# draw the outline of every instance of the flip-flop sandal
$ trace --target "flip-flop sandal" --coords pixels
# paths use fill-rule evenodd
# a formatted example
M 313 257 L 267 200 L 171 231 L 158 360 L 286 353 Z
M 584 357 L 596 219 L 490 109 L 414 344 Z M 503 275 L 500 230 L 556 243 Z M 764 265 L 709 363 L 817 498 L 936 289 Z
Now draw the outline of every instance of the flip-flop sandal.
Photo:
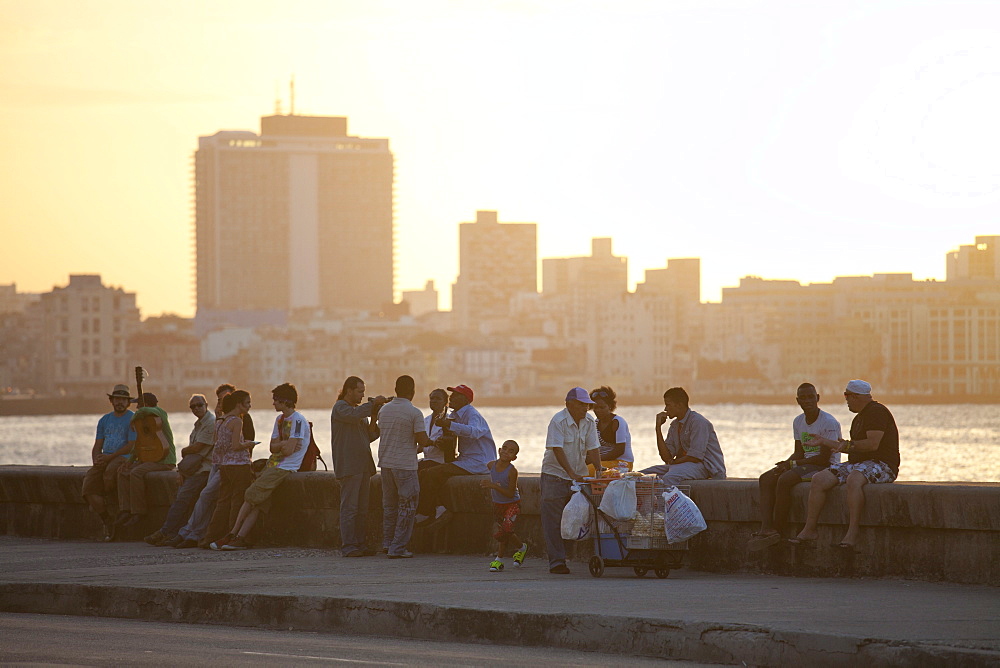
M 855 545 L 843 542 L 835 544 L 831 544 L 831 548 L 832 547 L 836 549 L 841 550 L 852 553 L 855 552 Z
M 748 542 L 748 549 L 751 551 L 759 551 L 781 542 L 782 539 L 780 534 L 774 533 L 775 534 L 764 535 L 760 535 Z
M 816 546 L 816 539 L 798 538 L 792 538 L 785 541 L 789 544 L 795 547 L 806 549 L 814 549 Z

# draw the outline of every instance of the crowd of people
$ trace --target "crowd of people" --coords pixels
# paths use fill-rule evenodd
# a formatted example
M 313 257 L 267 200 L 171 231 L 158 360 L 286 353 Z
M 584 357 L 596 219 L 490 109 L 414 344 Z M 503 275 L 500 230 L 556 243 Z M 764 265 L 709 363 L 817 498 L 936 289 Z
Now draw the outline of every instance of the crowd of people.
M 177 470 L 178 490 L 161 527 L 144 539 L 150 545 L 230 551 L 249 548 L 248 536 L 261 515 L 270 510 L 273 493 L 292 472 L 315 468 L 313 426 L 296 408 L 298 394 L 294 384 L 284 383 L 272 389 L 272 406 L 277 414 L 268 444 L 268 458 L 254 461 L 255 434 L 249 393 L 226 383 L 217 387 L 214 412 L 203 394 L 194 394 L 188 403 L 195 420 L 178 462 L 170 420 L 153 393 L 145 393 L 136 412 L 128 407 L 135 401 L 126 385 L 116 385 L 108 396 L 113 410 L 99 419 L 91 466 L 83 480 L 83 497 L 104 522 L 106 540 L 114 540 L 119 529 L 139 525 L 148 511 L 144 478 L 150 472 Z M 488 569 L 501 572 L 509 552 L 516 567 L 524 562 L 529 546 L 514 532 L 521 505 L 517 470 L 518 442 L 506 439 L 498 450 L 488 422 L 473 405 L 474 391 L 466 384 L 431 391 L 428 397 L 430 412 L 426 417 L 413 403 L 417 384 L 406 374 L 396 380 L 393 396 L 369 396 L 363 379 L 348 376 L 331 411 L 332 468 L 340 485 L 341 555 L 352 558 L 385 554 L 390 559 L 413 558 L 409 546 L 415 528 L 441 529 L 456 515 L 445 483 L 455 476 L 477 476 L 493 502 L 497 551 Z M 748 543 L 749 550 L 762 550 L 783 540 L 805 547 L 817 540 L 817 522 L 831 488 L 845 484 L 849 519 L 848 530 L 836 547 L 852 551 L 858 540 L 865 485 L 893 482 L 899 470 L 899 434 L 890 410 L 873 399 L 870 383 L 852 379 L 843 394 L 849 410 L 856 414 L 846 441 L 836 418 L 819 408 L 820 397 L 812 383 L 800 384 L 795 398 L 803 413 L 793 418 L 793 453 L 759 477 L 761 524 Z M 565 406 L 549 422 L 540 476 L 542 534 L 550 573 L 569 574 L 559 523 L 576 484 L 610 469 L 631 471 L 635 464 L 628 423 L 616 412 L 618 396 L 611 387 L 601 386 L 590 392 L 578 386 L 566 393 Z M 654 418 L 660 464 L 640 469 L 672 486 L 690 480 L 726 478 L 725 458 L 712 422 L 692 409 L 685 389 L 676 386 L 664 392 L 664 410 Z M 381 545 L 368 544 L 369 480 L 381 472 L 382 518 Z M 810 484 L 805 525 L 797 535 L 786 539 L 792 489 L 802 481 Z M 118 515 L 112 517 L 108 501 L 116 496 Z M 378 469 L 370 445 L 378 439 Z M 144 438 L 152 441 L 152 449 L 136 447 Z

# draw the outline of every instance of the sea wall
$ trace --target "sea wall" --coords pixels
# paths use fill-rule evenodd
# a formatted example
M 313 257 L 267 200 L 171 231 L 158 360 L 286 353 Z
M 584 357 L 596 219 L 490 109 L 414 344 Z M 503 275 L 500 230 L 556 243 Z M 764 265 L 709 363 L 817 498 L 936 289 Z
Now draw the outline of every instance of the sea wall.
M 854 553 L 829 547 L 841 538 L 847 522 L 844 489 L 833 489 L 821 518 L 820 538 L 814 548 L 798 548 L 782 543 L 761 552 L 748 552 L 746 543 L 759 522 L 757 480 L 692 481 L 691 494 L 707 520 L 709 530 L 692 539 L 684 556 L 685 567 L 714 572 L 758 572 L 801 576 L 896 577 L 1000 585 L 1000 483 L 936 483 L 908 482 L 867 486 L 861 541 Z M 0 534 L 93 541 L 101 537 L 101 523 L 79 496 L 85 467 L 0 466 Z M 339 486 L 333 473 L 294 473 L 275 493 L 273 509 L 250 537 L 259 545 L 339 547 Z M 413 542 L 415 551 L 485 555 L 491 548 L 492 512 L 488 496 L 474 476 L 449 480 L 447 489 L 457 513 L 453 522 L 442 531 L 416 530 Z M 121 540 L 137 540 L 159 528 L 177 487 L 174 473 L 153 473 L 149 477 L 150 514 Z M 523 509 L 516 530 L 531 545 L 529 555 L 540 556 L 544 550 L 539 519 L 539 477 L 524 474 L 519 480 Z M 380 482 L 377 476 L 372 480 L 369 532 L 373 544 L 378 544 L 381 524 Z M 808 484 L 795 488 L 791 519 L 796 527 L 803 521 Z M 577 559 L 591 555 L 591 543 L 577 544 Z

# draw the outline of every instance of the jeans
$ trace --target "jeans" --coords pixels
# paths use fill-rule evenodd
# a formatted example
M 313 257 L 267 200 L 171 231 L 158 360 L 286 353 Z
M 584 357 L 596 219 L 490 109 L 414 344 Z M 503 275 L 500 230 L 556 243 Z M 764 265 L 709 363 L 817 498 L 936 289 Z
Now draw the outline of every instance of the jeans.
M 383 547 L 387 548 L 389 556 L 403 554 L 412 536 L 415 520 L 417 502 L 420 490 L 417 470 L 382 468 L 381 480 L 383 501 Z
M 344 555 L 356 550 L 364 550 L 366 546 L 366 524 L 370 491 L 369 484 L 371 476 L 369 473 L 361 473 L 339 478 L 341 486 L 340 507 L 341 550 Z
M 187 520 L 209 478 L 209 472 L 205 471 L 184 479 L 178 490 L 175 499 L 168 511 L 165 521 L 160 529 L 160 533 L 166 537 L 170 538 L 175 536 L 180 528 Z
M 540 511 L 542 528 L 550 569 L 556 566 L 566 564 L 566 545 L 561 536 L 561 521 L 563 510 L 574 492 L 570 488 L 573 482 L 550 474 L 542 473 L 540 481 L 541 493 L 541 507 Z
M 188 519 L 187 524 L 178 531 L 178 535 L 183 538 L 198 541 L 203 538 L 213 515 L 221 482 L 221 473 L 219 465 L 213 465 L 209 473 L 208 482 L 202 490 L 193 511 Z

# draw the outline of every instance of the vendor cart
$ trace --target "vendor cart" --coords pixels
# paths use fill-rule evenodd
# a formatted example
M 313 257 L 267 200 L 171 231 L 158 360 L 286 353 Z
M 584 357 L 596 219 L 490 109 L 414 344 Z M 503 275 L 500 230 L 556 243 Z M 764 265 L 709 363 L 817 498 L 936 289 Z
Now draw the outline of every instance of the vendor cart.
M 584 494 L 593 507 L 596 521 L 596 531 L 594 539 L 594 553 L 588 564 L 592 577 L 601 577 L 607 567 L 631 567 L 637 577 L 644 577 L 651 569 L 659 579 L 668 577 L 670 570 L 682 567 L 684 554 L 688 548 L 687 541 L 669 544 L 664 531 L 664 500 L 662 494 L 670 488 L 653 475 L 635 479 L 637 501 L 636 516 L 629 520 L 615 520 L 599 509 L 607 485 L 614 479 L 598 479 L 587 481 L 581 485 Z M 689 496 L 691 487 L 679 484 L 678 489 Z

